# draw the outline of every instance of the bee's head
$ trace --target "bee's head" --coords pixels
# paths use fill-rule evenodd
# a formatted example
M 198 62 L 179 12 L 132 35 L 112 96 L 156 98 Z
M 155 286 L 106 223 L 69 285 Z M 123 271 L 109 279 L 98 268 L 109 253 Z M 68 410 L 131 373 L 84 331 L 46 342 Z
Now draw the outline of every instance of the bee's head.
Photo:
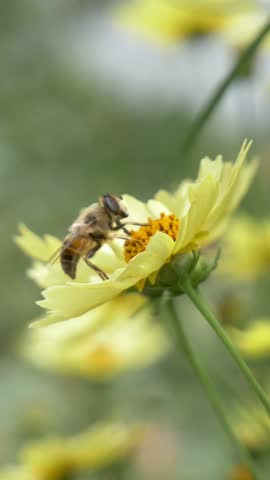
M 129 214 L 124 204 L 123 205 L 122 197 L 114 194 L 104 194 L 106 195 L 102 195 L 99 199 L 100 204 L 103 206 L 110 216 L 114 216 L 119 218 L 120 219 L 128 217 Z

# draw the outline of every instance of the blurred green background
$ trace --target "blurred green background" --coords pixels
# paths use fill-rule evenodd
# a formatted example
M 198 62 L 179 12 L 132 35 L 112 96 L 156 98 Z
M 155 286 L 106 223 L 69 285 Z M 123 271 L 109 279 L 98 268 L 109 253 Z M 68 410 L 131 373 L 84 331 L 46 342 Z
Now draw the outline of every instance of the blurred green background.
M 92 203 L 103 192 L 129 193 L 145 200 L 160 188 L 174 187 L 182 178 L 194 176 L 202 156 L 222 153 L 228 159 L 234 159 L 244 138 L 248 136 L 254 139 L 253 151 L 262 155 L 262 166 L 255 184 L 242 207 L 259 216 L 268 213 L 269 174 L 266 178 L 269 143 L 269 123 L 259 122 L 259 112 L 254 115 L 252 100 L 254 96 L 254 77 L 244 81 L 245 91 L 241 105 L 241 92 L 237 97 L 239 102 L 235 107 L 234 129 L 230 128 L 228 117 L 216 113 L 187 158 L 180 157 L 180 146 L 194 116 L 194 105 L 190 107 L 180 98 L 175 104 L 156 101 L 143 106 L 143 101 L 134 108 L 134 99 L 130 104 L 106 86 L 111 80 L 83 74 L 68 55 L 73 29 L 77 31 L 82 18 L 99 13 L 112 2 L 57 1 L 11 0 L 0 5 L 0 156 L 1 262 L 2 272 L 1 303 L 0 412 L 0 460 L 2 464 L 14 461 L 19 445 L 27 438 L 48 432 L 61 433 L 77 432 L 94 420 L 114 416 L 121 418 L 158 422 L 177 432 L 178 466 L 174 473 L 159 478 L 202 480 L 220 480 L 235 460 L 233 451 L 217 422 L 186 361 L 180 358 L 180 371 L 177 354 L 146 370 L 127 374 L 105 384 L 47 374 L 27 364 L 16 352 L 16 345 L 19 337 L 39 311 L 34 302 L 41 293 L 24 275 L 29 263 L 12 241 L 20 221 L 39 234 L 49 233 L 62 237 L 80 209 Z M 242 398 L 250 395 L 244 381 L 217 341 L 204 325 L 200 326 L 200 318 L 183 299 L 185 320 L 225 399 L 230 398 L 233 387 Z M 145 478 L 134 469 L 122 478 Z M 253 307 L 268 315 L 270 307 L 266 303 Z M 215 302 L 215 289 L 209 286 L 209 294 Z

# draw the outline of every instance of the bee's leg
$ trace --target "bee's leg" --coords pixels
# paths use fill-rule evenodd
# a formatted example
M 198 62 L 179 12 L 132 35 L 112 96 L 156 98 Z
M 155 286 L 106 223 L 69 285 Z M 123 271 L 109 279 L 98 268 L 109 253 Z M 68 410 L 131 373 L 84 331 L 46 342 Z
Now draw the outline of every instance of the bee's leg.
M 101 245 L 99 243 L 98 245 L 91 249 L 83 258 L 86 264 L 95 271 L 96 271 L 101 278 L 102 280 L 106 280 L 109 278 L 106 273 L 90 261 L 89 258 L 92 258 Z
M 120 223 L 118 223 L 115 225 L 110 224 L 110 230 L 115 231 L 122 229 L 127 235 L 129 234 L 128 230 L 125 227 L 125 226 Z
M 128 236 L 130 232 L 125 228 L 127 224 L 128 225 L 141 226 L 145 226 L 149 225 L 146 223 L 132 222 L 133 221 L 122 223 L 120 223 L 120 221 L 114 225 L 110 225 L 110 229 L 113 231 L 116 231 L 122 229 Z
M 107 236 L 107 240 L 112 240 L 117 239 L 128 240 L 130 237 L 129 233 L 128 235 L 120 235 L 116 234 L 112 234 Z
M 121 226 L 122 229 L 125 234 L 129 236 L 130 234 L 128 230 L 123 226 Z
M 143 222 L 138 222 L 128 221 L 130 222 L 126 222 L 125 225 L 129 225 L 142 226 L 147 226 L 150 224 Z

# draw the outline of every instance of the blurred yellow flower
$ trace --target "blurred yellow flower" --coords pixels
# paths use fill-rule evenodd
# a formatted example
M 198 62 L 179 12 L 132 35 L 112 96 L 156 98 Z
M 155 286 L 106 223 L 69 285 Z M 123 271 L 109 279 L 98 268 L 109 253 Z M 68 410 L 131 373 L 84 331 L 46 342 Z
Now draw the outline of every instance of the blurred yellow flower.
M 238 408 L 235 410 L 231 419 L 233 428 L 236 435 L 243 445 L 248 448 L 250 452 L 256 453 L 258 451 L 263 451 L 269 448 L 270 444 L 269 432 L 270 424 L 270 417 L 264 409 L 257 405 L 250 405 L 245 408 Z
M 214 31 L 220 30 L 228 19 L 229 14 L 225 11 L 222 12 L 218 11 L 210 5 L 205 5 L 197 1 L 195 5 L 194 2 L 183 2 L 172 0 L 138 0 L 134 2 L 120 6 L 116 12 L 117 19 L 121 25 L 129 30 L 142 35 L 151 40 L 157 40 L 163 42 L 169 42 L 194 35 Z
M 265 25 L 268 18 L 268 12 L 261 7 L 257 5 L 255 7 L 245 12 L 234 15 L 232 15 L 230 21 L 225 25 L 222 33 L 224 37 L 228 43 L 240 49 L 245 47 L 259 32 L 263 27 Z M 262 44 L 268 48 L 270 45 L 270 39 L 268 34 Z
M 244 355 L 254 359 L 259 358 L 266 357 L 270 355 L 270 318 L 262 318 L 255 321 L 249 328 L 245 330 L 241 330 L 235 329 L 231 330 L 231 337 L 234 342 L 238 347 L 242 353 Z
M 0 480 L 39 480 L 38 478 L 34 476 L 29 472 L 27 471 L 25 467 L 17 466 L 7 466 L 0 469 Z
M 219 33 L 234 45 L 239 46 L 245 45 L 260 29 L 267 18 L 267 13 L 262 6 L 259 6 L 257 2 L 250 0 L 244 0 L 236 2 L 229 0 L 136 0 L 115 8 L 113 14 L 119 25 L 129 31 L 140 35 L 152 41 L 156 41 L 160 43 L 170 43 L 203 34 Z
M 224 237 L 223 244 L 223 252 L 218 271 L 223 274 L 234 278 L 238 280 L 248 281 L 253 280 L 264 274 L 270 272 L 270 219 L 259 221 L 247 216 L 241 216 L 233 220 Z
M 139 427 L 127 427 L 118 423 L 114 424 L 98 424 L 87 431 L 70 438 L 50 438 L 36 442 L 27 446 L 22 450 L 21 455 L 22 462 L 31 473 L 41 480 L 55 480 L 60 479 L 66 473 L 78 472 L 82 470 L 94 470 L 98 468 L 102 468 L 124 458 L 134 450 L 142 437 L 142 429 Z
M 144 431 L 145 427 L 135 426 L 127 426 L 116 424 L 99 424 L 85 432 L 79 435 L 75 436 L 70 440 L 69 447 L 76 471 L 90 469 L 92 470 L 106 466 L 123 459 L 130 455 L 142 440 L 144 435 Z
M 20 456 L 23 464 L 32 475 L 39 480 L 61 480 L 66 475 L 74 470 L 73 460 L 70 455 L 69 443 L 68 439 L 60 438 L 50 438 L 29 445 L 23 448 Z
M 59 324 L 55 324 L 42 329 L 31 329 L 27 335 L 22 348 L 25 356 L 38 366 L 56 370 L 63 373 L 80 375 L 100 379 L 114 375 L 133 368 L 143 367 L 161 357 L 169 349 L 169 343 L 164 331 L 152 318 L 151 305 L 146 298 L 134 293 L 134 294 L 121 295 L 103 305 L 92 310 L 83 315 Z
M 95 263 L 107 272 L 112 274 L 108 280 L 102 281 L 92 272 L 88 272 L 88 281 L 80 282 L 73 282 L 69 280 L 62 284 L 49 287 L 42 293 L 45 298 L 37 304 L 50 311 L 45 323 L 51 323 L 80 316 L 94 308 L 111 300 L 132 286 L 136 286 L 139 290 L 143 289 L 147 280 L 153 285 L 156 281 L 159 271 L 163 266 L 168 264 L 173 257 L 202 248 L 210 244 L 221 236 L 228 222 L 230 215 L 235 209 L 248 188 L 257 168 L 257 162 L 245 163 L 246 156 L 251 144 L 245 141 L 235 163 L 223 162 L 221 155 L 213 161 L 205 157 L 201 162 L 198 176 L 195 182 L 187 181 L 181 183 L 175 193 L 171 194 L 162 190 L 158 192 L 154 199 L 149 201 L 145 204 L 125 194 L 123 198 L 132 220 L 149 224 L 129 233 L 131 237 L 123 244 L 102 247 L 95 258 Z M 41 285 L 50 280 L 50 272 L 45 277 L 40 275 L 38 280 Z M 23 235 L 27 243 L 27 235 Z
M 228 479 L 229 480 L 253 480 L 254 478 L 252 474 L 250 472 L 247 466 L 243 465 L 239 465 L 237 466 L 236 466 L 231 474 Z
M 125 426 L 121 424 L 114 423 L 110 424 L 99 424 L 82 433 L 69 438 L 54 437 L 45 439 L 31 443 L 22 449 L 20 456 L 22 462 L 22 466 L 4 468 L 0 473 L 0 479 L 7 480 L 61 480 L 67 475 L 82 471 L 91 471 L 105 467 L 115 462 L 122 460 L 131 454 L 143 437 L 143 428 L 136 426 Z

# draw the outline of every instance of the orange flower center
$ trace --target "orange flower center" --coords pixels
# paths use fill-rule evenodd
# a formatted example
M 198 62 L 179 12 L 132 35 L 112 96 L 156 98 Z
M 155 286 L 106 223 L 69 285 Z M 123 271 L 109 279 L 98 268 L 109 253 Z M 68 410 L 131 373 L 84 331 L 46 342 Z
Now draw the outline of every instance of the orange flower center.
M 141 226 L 138 230 L 130 232 L 130 238 L 125 242 L 124 247 L 124 256 L 127 263 L 138 254 L 145 250 L 152 236 L 157 232 L 161 232 L 165 233 L 171 237 L 175 242 L 180 226 L 180 221 L 174 214 L 166 215 L 165 213 L 161 213 L 160 218 L 155 220 L 148 217 L 148 224 L 144 226 Z

